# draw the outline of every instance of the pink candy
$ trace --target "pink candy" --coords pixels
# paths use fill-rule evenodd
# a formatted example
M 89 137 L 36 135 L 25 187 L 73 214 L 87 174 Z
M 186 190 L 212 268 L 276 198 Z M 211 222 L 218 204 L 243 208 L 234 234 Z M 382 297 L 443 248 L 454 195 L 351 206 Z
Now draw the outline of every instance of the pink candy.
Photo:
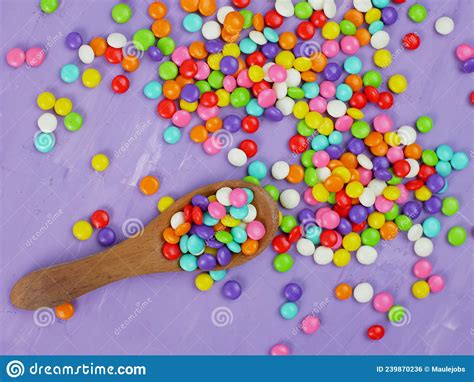
M 18 48 L 12 48 L 7 52 L 6 56 L 6 60 L 8 65 L 14 68 L 17 68 L 21 66 L 25 61 L 25 53 L 22 49 Z
M 266 229 L 265 231 L 265 226 L 260 221 L 254 220 L 247 225 L 246 230 L 249 237 L 254 240 L 260 240 L 265 235 Z
M 32 47 L 26 51 L 26 53 L 25 57 L 27 65 L 28 65 L 32 67 L 36 67 L 42 64 L 46 56 L 46 52 L 42 48 L 38 47 Z
M 325 151 L 317 151 L 319 152 L 315 152 L 312 158 L 312 161 L 315 167 L 318 168 L 326 167 L 328 164 L 330 160 L 330 158 L 329 154 Z
M 393 297 L 390 293 L 386 292 L 383 292 L 376 294 L 373 299 L 372 303 L 375 310 L 382 313 L 388 312 L 393 305 L 394 301 Z
M 323 43 L 322 48 L 322 53 L 329 58 L 330 58 L 336 57 L 340 50 L 338 42 L 334 40 L 327 40 Z
M 240 71 L 237 77 L 237 84 L 242 87 L 249 88 L 253 86 L 253 81 L 249 78 L 247 69 L 245 69 Z
M 430 287 L 430 291 L 433 293 L 437 293 L 442 291 L 443 290 L 445 286 L 445 282 L 443 277 L 439 275 L 434 275 L 428 278 L 428 283 Z
M 323 97 L 319 96 L 318 96 L 314 98 L 309 102 L 309 106 L 311 111 L 315 111 L 320 113 L 324 113 L 326 111 L 327 107 L 327 102 Z
M 237 189 L 233 189 L 230 193 L 229 198 L 231 205 L 237 208 L 240 208 L 247 204 L 248 199 L 248 195 L 244 190 L 240 188 L 235 188 Z
M 404 158 L 404 153 L 402 148 L 400 147 L 390 147 L 387 152 L 386 156 L 390 163 L 393 163 L 399 160 L 405 159 Z
M 321 221 L 321 227 L 323 228 L 330 229 L 334 229 L 339 225 L 340 221 L 340 217 L 338 213 L 334 211 L 330 210 L 328 212 L 322 213 L 320 217 Z
M 342 132 L 349 131 L 353 123 L 353 118 L 347 115 L 346 115 L 337 119 L 335 123 L 335 129 Z
M 323 81 L 320 85 L 320 93 L 324 98 L 328 99 L 334 97 L 336 93 L 336 86 L 334 82 L 328 81 Z
M 206 153 L 210 155 L 215 155 L 219 153 L 222 149 L 221 145 L 218 140 L 219 139 L 213 138 L 212 136 L 208 138 L 203 142 L 203 148 Z
M 203 80 L 207 79 L 210 73 L 210 68 L 205 61 L 198 61 L 196 62 L 198 70 L 196 76 L 195 74 L 194 79 L 199 80 Z
M 302 331 L 306 334 L 311 334 L 317 331 L 320 327 L 320 319 L 312 315 L 306 315 L 301 322 L 301 327 Z
M 393 207 L 394 202 L 389 200 L 382 196 L 378 196 L 376 199 L 375 203 L 375 207 L 377 211 L 384 213 L 386 213 L 390 211 Z
M 303 198 L 305 202 L 309 205 L 313 206 L 318 204 L 319 202 L 316 200 L 312 194 L 312 188 L 310 187 L 306 189 L 303 195 Z
M 258 103 L 262 108 L 266 108 L 270 107 L 275 104 L 276 100 L 277 100 L 276 93 L 273 89 L 265 89 L 258 94 Z
M 422 260 L 417 261 L 413 267 L 413 273 L 417 278 L 424 279 L 428 278 L 431 274 L 432 270 L 432 265 L 429 261 L 425 259 L 420 259 Z
M 189 53 L 188 48 L 184 46 L 181 46 L 176 48 L 173 52 L 171 56 L 172 61 L 177 65 L 180 66 L 186 60 L 191 59 L 191 57 Z
M 372 179 L 372 172 L 369 170 L 362 167 L 359 167 L 357 170 L 359 174 L 360 178 L 360 182 L 365 186 L 367 186 Z
M 273 356 L 286 356 L 290 354 L 290 352 L 288 346 L 284 344 L 275 344 L 271 349 L 270 354 Z
M 345 54 L 350 55 L 356 54 L 360 47 L 360 44 L 356 37 L 352 36 L 345 36 L 340 40 L 341 49 Z
M 208 210 L 209 214 L 215 219 L 219 219 L 219 220 L 225 217 L 226 213 L 226 208 L 222 205 L 219 203 L 215 201 L 209 203 Z
M 223 85 L 224 89 L 228 92 L 231 92 L 236 88 L 237 84 L 235 77 L 229 75 L 225 77 L 224 76 Z
M 209 107 L 205 107 L 201 105 L 199 105 L 197 109 L 198 116 L 203 120 L 206 121 L 210 119 L 210 118 L 217 117 L 219 109 L 217 106 Z
M 175 126 L 179 127 L 183 127 L 187 126 L 190 122 L 192 117 L 191 118 L 191 114 L 188 111 L 184 110 L 178 110 L 173 114 L 172 118 L 172 122 Z
M 280 83 L 284 82 L 287 78 L 287 73 L 286 69 L 282 66 L 277 64 L 275 64 L 270 67 L 268 71 L 268 75 L 271 80 L 276 83 Z
M 408 201 L 409 195 L 409 193 L 404 184 L 400 184 L 396 186 L 400 191 L 400 195 L 398 199 L 397 198 L 396 203 L 401 204 L 406 203 L 404 202 Z
M 473 57 L 474 57 L 474 48 L 467 44 L 460 44 L 456 49 L 456 55 L 458 59 L 464 62 L 465 61 Z
M 381 133 L 385 133 L 391 131 L 393 126 L 393 121 L 388 115 L 384 114 L 379 114 L 374 118 L 373 123 L 373 125 L 375 130 Z

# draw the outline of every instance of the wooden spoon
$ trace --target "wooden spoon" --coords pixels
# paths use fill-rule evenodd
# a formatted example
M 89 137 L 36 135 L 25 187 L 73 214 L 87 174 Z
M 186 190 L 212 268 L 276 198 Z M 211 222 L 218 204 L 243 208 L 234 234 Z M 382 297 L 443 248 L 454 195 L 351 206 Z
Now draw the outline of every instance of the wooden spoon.
M 22 309 L 34 310 L 40 307 L 54 307 L 108 284 L 126 278 L 153 273 L 182 271 L 177 261 L 169 261 L 162 255 L 161 250 L 163 244 L 162 231 L 169 226 L 171 216 L 189 203 L 194 195 L 199 194 L 207 196 L 215 194 L 217 190 L 223 187 L 239 188 L 246 187 L 252 190 L 254 194 L 254 200 L 252 204 L 257 208 L 257 218 L 266 226 L 266 234 L 259 242 L 259 249 L 254 255 L 246 256 L 242 254 L 234 255 L 231 262 L 226 269 L 241 265 L 255 258 L 267 247 L 274 236 L 278 227 L 279 215 L 277 204 L 264 189 L 247 182 L 239 180 L 231 180 L 207 185 L 191 192 L 178 200 L 170 207 L 153 220 L 134 238 L 130 238 L 106 250 L 82 259 L 49 267 L 31 272 L 19 280 L 12 289 L 10 299 L 15 306 Z

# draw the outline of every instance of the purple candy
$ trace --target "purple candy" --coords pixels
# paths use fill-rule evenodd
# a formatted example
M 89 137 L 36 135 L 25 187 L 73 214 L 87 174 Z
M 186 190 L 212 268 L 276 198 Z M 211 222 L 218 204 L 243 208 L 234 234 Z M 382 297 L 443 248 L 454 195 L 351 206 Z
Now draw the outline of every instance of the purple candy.
M 340 158 L 344 151 L 343 148 L 338 145 L 329 145 L 325 150 L 329 155 L 330 159 L 336 159 Z
M 307 57 L 305 54 L 305 46 L 303 42 L 298 42 L 293 49 L 293 53 L 297 58 L 300 57 Z
M 206 41 L 205 46 L 206 50 L 210 53 L 218 53 L 222 51 L 224 43 L 222 41 L 218 40 L 214 40 L 210 41 Z
M 163 58 L 163 54 L 160 49 L 155 46 L 151 46 L 148 50 L 147 52 L 149 56 L 153 61 L 158 62 L 162 60 Z
M 375 170 L 374 173 L 375 178 L 380 179 L 378 180 L 388 181 L 392 178 L 392 174 L 386 169 L 377 169 L 379 170 Z
M 350 221 L 356 224 L 359 224 L 363 222 L 367 219 L 367 212 L 365 208 L 363 206 L 359 205 L 354 205 L 349 211 L 349 217 Z
M 239 67 L 239 62 L 235 57 L 231 56 L 225 56 L 221 59 L 220 64 L 220 70 L 223 74 L 227 75 L 231 75 L 237 72 L 237 71 Z
M 114 244 L 116 240 L 116 236 L 115 231 L 108 227 L 105 227 L 100 230 L 97 236 L 97 239 L 100 245 L 106 247 Z
M 299 212 L 298 216 L 298 220 L 300 223 L 304 223 L 306 221 L 314 221 L 314 213 L 311 209 L 307 208 L 305 208 Z
M 289 301 L 294 302 L 298 301 L 301 297 L 303 292 L 302 288 L 297 284 L 295 283 L 290 283 L 285 286 L 283 291 L 285 298 Z
M 368 207 L 366 207 L 367 214 L 371 214 L 371 213 L 375 212 L 375 207 L 376 206 L 372 205 Z
M 472 73 L 474 70 L 474 58 L 471 58 L 467 60 L 462 64 L 462 71 L 466 73 Z
M 422 211 L 422 205 L 420 201 L 408 201 L 403 207 L 403 214 L 409 217 L 413 220 L 419 217 Z
M 182 88 L 180 96 L 184 101 L 191 103 L 198 101 L 200 96 L 200 91 L 199 89 L 196 85 L 192 84 L 187 84 Z
M 275 122 L 278 122 L 282 120 L 283 118 L 284 117 L 282 112 L 277 108 L 273 106 L 272 107 L 266 108 L 264 112 L 264 116 L 265 118 Z
M 223 118 L 223 128 L 228 131 L 232 133 L 234 133 L 240 130 L 241 126 L 241 119 L 236 115 L 229 115 Z
M 436 173 L 428 177 L 426 184 L 427 188 L 434 193 L 437 193 L 441 191 L 445 185 L 445 179 L 440 175 Z
M 374 171 L 381 169 L 388 169 L 390 165 L 390 163 L 386 157 L 376 157 L 372 159 L 373 167 Z
M 331 81 L 333 82 L 338 80 L 342 74 L 342 69 L 340 65 L 336 63 L 332 62 L 327 65 L 326 66 L 323 71 L 324 76 L 326 80 Z
M 384 24 L 388 26 L 393 24 L 397 21 L 398 17 L 398 13 L 396 9 L 391 6 L 389 6 L 382 9 L 382 15 L 381 17 Z
M 348 150 L 352 152 L 353 154 L 357 155 L 361 154 L 364 150 L 365 149 L 365 145 L 363 141 L 359 139 L 355 138 L 353 138 L 348 142 L 347 146 Z
M 436 195 L 433 195 L 430 199 L 424 202 L 423 205 L 425 211 L 430 214 L 436 214 L 440 212 L 442 208 L 442 202 L 441 198 Z
M 218 264 L 222 266 L 226 266 L 231 262 L 232 256 L 231 252 L 230 251 L 227 247 L 223 246 L 217 250 L 217 254 L 216 255 Z
M 82 36 L 77 32 L 70 32 L 66 37 L 66 43 L 67 47 L 73 50 L 79 49 L 83 42 Z
M 224 246 L 224 243 L 220 242 L 216 239 L 213 237 L 207 240 L 206 239 L 206 244 L 208 247 L 215 248 L 220 248 Z
M 233 280 L 228 280 L 224 285 L 222 289 L 222 292 L 223 296 L 229 299 L 234 300 L 241 296 L 242 290 L 242 289 L 240 285 L 237 281 Z
M 211 227 L 204 225 L 197 225 L 195 229 L 195 234 L 197 235 L 204 240 L 206 240 L 211 239 L 214 235 L 214 229 Z
M 341 218 L 340 221 L 339 226 L 338 224 L 337 231 L 342 235 L 346 235 L 352 232 L 352 226 L 348 219 L 344 218 Z
M 203 211 L 207 211 L 207 208 L 209 204 L 209 202 L 208 198 L 202 195 L 198 194 L 193 196 L 191 202 L 193 206 L 197 206 L 201 208 Z
M 261 51 L 265 56 L 267 58 L 272 59 L 276 57 L 276 56 L 280 51 L 280 47 L 275 43 L 268 43 L 263 46 L 262 45 Z
M 199 269 L 206 271 L 207 271 L 211 270 L 215 268 L 217 264 L 216 259 L 215 257 L 207 253 L 205 253 L 198 257 L 198 265 Z

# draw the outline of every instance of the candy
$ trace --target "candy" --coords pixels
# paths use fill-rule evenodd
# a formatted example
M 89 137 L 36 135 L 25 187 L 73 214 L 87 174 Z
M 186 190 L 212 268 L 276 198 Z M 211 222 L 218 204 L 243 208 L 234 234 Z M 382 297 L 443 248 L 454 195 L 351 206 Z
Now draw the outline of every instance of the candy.
M 28 66 L 31 67 L 36 67 L 42 64 L 46 56 L 46 52 L 43 48 L 37 47 L 33 47 L 28 49 L 25 53 L 25 60 Z
M 414 248 L 415 254 L 419 256 L 420 257 L 426 257 L 430 255 L 433 251 L 433 242 L 428 238 L 423 237 L 415 241 Z
M 273 356 L 286 356 L 290 354 L 290 351 L 287 345 L 283 344 L 276 344 L 271 348 L 270 353 Z
M 40 130 L 45 133 L 51 133 L 56 130 L 57 126 L 57 119 L 55 115 L 51 113 L 43 113 L 38 119 L 37 123 Z
M 75 311 L 74 307 L 71 303 L 67 302 L 55 307 L 55 313 L 58 318 L 62 320 L 69 320 L 73 316 Z
M 202 273 L 198 275 L 197 275 L 195 279 L 195 285 L 198 290 L 202 291 L 206 291 L 212 288 L 214 281 L 210 276 L 208 273 Z
M 299 300 L 301 297 L 303 292 L 301 287 L 298 284 L 294 283 L 288 283 L 284 288 L 283 293 L 286 299 L 291 302 L 295 302 Z
M 413 21 L 417 23 L 420 23 L 424 21 L 427 15 L 427 11 L 426 9 L 423 5 L 419 4 L 413 4 L 408 10 L 408 17 Z
M 367 282 L 364 282 L 359 284 L 354 288 L 353 295 L 355 300 L 360 303 L 366 303 L 373 299 L 372 298 L 374 293 L 374 291 L 372 285 Z
M 396 324 L 398 324 L 406 320 L 406 316 L 407 314 L 405 308 L 399 305 L 395 305 L 391 307 L 388 313 L 388 317 L 391 323 Z
M 110 246 L 114 244 L 116 240 L 116 235 L 114 231 L 110 228 L 107 227 L 100 230 L 97 237 L 99 244 L 105 247 Z
M 390 293 L 386 292 L 380 292 L 374 296 L 372 303 L 373 304 L 373 308 L 378 312 L 384 313 L 388 312 L 393 305 L 394 301 L 393 297 Z
M 65 41 L 66 45 L 69 49 L 76 50 L 80 48 L 83 44 L 83 39 L 79 32 L 71 32 L 66 36 L 66 40 Z
M 374 340 L 379 340 L 383 338 L 385 333 L 385 329 L 380 325 L 372 325 L 367 331 L 367 335 L 369 339 Z
M 283 191 L 280 195 L 280 202 L 283 207 L 287 209 L 291 209 L 295 208 L 299 205 L 300 201 L 300 196 L 298 192 L 296 190 L 292 189 L 288 189 Z
M 351 297 L 352 295 L 352 287 L 346 283 L 341 283 L 336 287 L 335 292 L 336 297 L 341 300 L 345 300 Z
M 91 160 L 91 165 L 94 170 L 98 172 L 102 172 L 106 170 L 108 168 L 110 161 L 109 163 L 109 158 L 104 154 L 100 153 L 93 156 Z
M 282 304 L 280 308 L 280 315 L 286 320 L 290 320 L 296 317 L 296 316 L 298 312 L 298 307 L 295 303 L 291 302 L 287 302 L 283 304 Z
M 57 9 L 59 5 L 58 0 L 40 0 L 40 7 L 43 12 L 47 14 L 51 14 L 55 12 Z
M 54 148 L 56 141 L 54 133 L 51 133 L 37 132 L 34 137 L 34 145 L 37 150 L 42 153 L 48 153 Z
M 448 242 L 453 246 L 461 246 L 465 241 L 467 236 L 466 231 L 463 227 L 459 226 L 454 226 L 449 229 L 448 234 Z
M 441 292 L 444 288 L 445 284 L 444 278 L 442 276 L 438 275 L 432 275 L 427 280 L 429 285 L 430 291 L 433 293 L 437 293 Z
M 126 92 L 129 89 L 130 83 L 127 77 L 123 75 L 117 75 L 117 76 L 113 78 L 111 85 L 112 89 L 115 93 L 121 94 Z
M 115 5 L 114 5 L 111 12 L 112 19 L 117 23 L 119 24 L 123 24 L 129 21 L 132 16 L 132 9 L 128 4 L 124 3 L 119 3 Z
M 446 16 L 441 16 L 443 17 L 438 18 L 435 23 L 435 31 L 442 35 L 447 35 L 451 33 L 454 29 L 454 22 L 450 17 Z
M 73 225 L 72 232 L 75 238 L 82 241 L 88 240 L 92 235 L 93 231 L 93 229 L 90 223 L 84 220 L 79 220 L 81 221 L 78 221 Z
M 97 69 L 93 68 L 88 68 L 83 72 L 82 77 L 82 82 L 85 87 L 90 88 L 94 88 L 98 86 L 100 84 L 102 77 L 100 73 Z
M 81 62 L 85 64 L 90 64 L 94 61 L 95 55 L 93 50 L 91 46 L 86 44 L 84 44 L 79 47 L 78 52 L 78 56 Z
M 71 112 L 65 116 L 63 122 L 64 122 L 64 126 L 70 131 L 76 131 L 80 129 L 82 127 L 83 123 L 83 117 L 79 113 L 73 112 Z
M 64 65 L 61 69 L 60 76 L 62 81 L 66 83 L 73 83 L 79 79 L 80 73 L 79 67 L 73 64 L 66 64 L 68 65 Z
M 320 327 L 320 319 L 312 315 L 306 315 L 301 322 L 301 327 L 302 331 L 306 334 L 311 334 L 316 332 Z
M 242 293 L 242 289 L 240 285 L 237 281 L 233 280 L 230 280 L 225 283 L 222 289 L 222 292 L 223 296 L 229 299 L 234 300 L 240 297 L 241 293 Z
M 149 175 L 147 175 L 140 180 L 139 187 L 141 192 L 145 195 L 152 195 L 156 193 L 158 191 L 160 184 L 158 180 L 155 176 Z
M 17 68 L 21 66 L 25 61 L 26 57 L 25 53 L 22 49 L 18 48 L 12 48 L 7 52 L 6 59 L 8 65 L 14 68 Z
M 275 257 L 273 263 L 274 269 L 278 272 L 283 273 L 289 271 L 292 267 L 294 262 L 291 256 L 287 253 L 281 253 L 276 256 Z
M 414 297 L 418 299 L 423 299 L 429 296 L 430 290 L 429 283 L 423 280 L 420 280 L 413 283 L 412 288 L 411 290 Z

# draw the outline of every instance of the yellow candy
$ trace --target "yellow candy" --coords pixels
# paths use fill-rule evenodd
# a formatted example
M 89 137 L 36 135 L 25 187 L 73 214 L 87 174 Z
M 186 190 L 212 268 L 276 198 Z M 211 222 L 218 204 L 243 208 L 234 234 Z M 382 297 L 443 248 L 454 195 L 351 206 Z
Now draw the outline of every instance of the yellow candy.
M 351 174 L 350 170 L 345 167 L 339 166 L 341 167 L 337 167 L 332 171 L 332 175 L 336 175 L 340 177 L 343 181 L 344 183 L 348 183 L 350 181 L 351 177 L 352 174 Z
M 312 187 L 312 194 L 315 199 L 320 202 L 325 202 L 327 201 L 329 197 L 329 193 L 321 182 Z
M 180 101 L 180 108 L 187 111 L 192 112 L 196 111 L 199 103 L 197 101 L 195 102 L 190 103 L 182 99 Z
M 339 36 L 340 32 L 340 28 L 338 23 L 331 21 L 326 23 L 325 23 L 322 29 L 322 35 L 325 39 L 329 40 L 333 40 L 337 38 Z
M 56 100 L 55 95 L 50 92 L 43 92 L 38 95 L 37 100 L 37 106 L 43 110 L 49 110 L 53 108 L 55 104 Z
M 303 101 L 298 101 L 295 105 L 293 109 L 293 115 L 298 119 L 304 119 L 307 114 L 308 114 L 309 110 L 309 106 L 307 102 Z
M 395 147 L 399 146 L 401 142 L 401 138 L 397 133 L 393 132 L 388 132 L 384 134 L 384 141 L 390 146 Z
M 206 245 L 205 249 L 205 253 L 207 253 L 213 255 L 213 256 L 217 254 L 217 250 L 218 250 L 217 248 L 207 247 Z
M 281 211 L 279 211 L 279 223 L 277 224 L 281 225 L 282 220 L 283 216 Z
M 212 202 L 217 200 L 216 195 L 210 195 L 208 198 L 209 202 Z
M 172 197 L 168 196 L 163 196 L 165 197 L 160 198 L 157 205 L 159 212 L 163 212 L 167 209 L 174 203 L 174 199 Z
M 220 107 L 224 107 L 229 105 L 230 103 L 230 93 L 223 89 L 219 89 L 215 92 L 218 97 L 218 101 L 217 105 Z
M 241 52 L 239 47 L 237 44 L 233 43 L 228 43 L 224 45 L 223 50 L 222 52 L 224 56 L 232 56 L 236 58 L 238 58 L 239 57 Z
M 316 129 L 321 125 L 323 121 L 323 117 L 322 116 L 319 112 L 311 111 L 305 115 L 305 121 L 308 127 L 312 129 Z
M 364 186 L 358 181 L 353 181 L 348 183 L 345 189 L 346 194 L 350 197 L 353 198 L 357 198 L 362 194 L 364 190 Z
M 378 50 L 374 53 L 373 60 L 376 65 L 381 68 L 386 68 L 390 66 L 392 62 L 392 56 L 390 52 L 386 49 L 382 49 Z
M 207 59 L 207 62 L 209 66 L 212 70 L 219 70 L 220 68 L 220 62 L 223 57 L 223 54 L 221 53 L 212 53 L 214 54 L 210 54 Z
M 312 61 L 307 57 L 299 57 L 294 61 L 293 66 L 294 68 L 300 72 L 302 72 L 310 70 L 312 66 Z
M 374 212 L 368 215 L 368 225 L 372 228 L 376 229 L 380 229 L 383 225 L 385 222 L 385 217 L 383 213 L 378 212 Z
M 383 196 L 387 199 L 393 201 L 397 200 L 400 196 L 401 193 L 399 188 L 395 186 L 387 186 L 383 191 Z
M 339 249 L 334 253 L 333 262 L 334 264 L 339 267 L 343 267 L 348 265 L 351 259 L 351 255 L 350 252 L 344 249 Z
M 226 215 L 225 217 L 221 219 L 221 222 L 224 226 L 229 227 L 235 227 L 239 225 L 240 224 L 240 220 L 233 217 L 229 215 Z
M 345 235 L 342 241 L 342 247 L 351 252 L 355 251 L 359 248 L 361 244 L 361 240 L 360 236 L 356 233 L 354 232 L 348 233 L 350 234 Z
M 96 69 L 92 68 L 88 68 L 83 72 L 82 77 L 82 82 L 85 87 L 90 88 L 94 88 L 98 86 L 101 82 L 102 77 L 101 76 L 100 72 Z
M 427 298 L 430 293 L 430 288 L 428 282 L 427 282 L 423 280 L 419 280 L 412 284 L 412 293 L 415 298 L 422 299 Z
M 195 285 L 198 290 L 202 291 L 206 291 L 212 288 L 214 282 L 210 275 L 207 273 L 202 273 L 198 275 L 197 275 L 195 279 Z
M 54 104 L 54 109 L 57 114 L 61 116 L 65 116 L 71 112 L 73 107 L 72 101 L 70 99 L 66 98 L 59 98 L 58 100 L 57 98 L 55 105 Z
M 421 187 L 415 191 L 415 198 L 421 201 L 426 201 L 430 199 L 432 195 L 432 192 L 425 186 L 423 186 Z
M 294 54 L 292 52 L 284 50 L 284 51 L 279 52 L 275 58 L 275 63 L 280 65 L 284 67 L 285 69 L 289 69 L 292 68 L 295 58 Z
M 327 136 L 329 136 L 334 129 L 334 125 L 333 121 L 329 118 L 328 117 L 324 117 L 321 124 L 320 125 L 317 129 L 320 134 Z
M 348 108 L 346 112 L 349 116 L 356 120 L 360 120 L 364 118 L 365 115 L 364 114 L 360 109 L 354 108 Z
M 80 220 L 75 223 L 72 230 L 73 234 L 76 238 L 77 239 L 82 241 L 87 240 L 91 237 L 93 232 L 93 228 L 91 224 L 87 221 L 83 220 Z
M 93 156 L 91 160 L 91 164 L 92 168 L 98 172 L 102 172 L 106 170 L 108 168 L 109 164 L 109 158 L 104 154 L 97 154 Z
M 407 81 L 406 79 L 403 75 L 399 74 L 395 74 L 389 78 L 388 85 L 390 90 L 395 93 L 398 94 L 405 92 L 407 88 Z
M 377 8 L 371 8 L 365 15 L 365 20 L 367 24 L 370 24 L 381 19 L 381 15 L 382 15 L 381 11 Z
M 255 83 L 262 81 L 265 75 L 264 71 L 261 66 L 257 65 L 252 65 L 248 70 L 248 75 L 251 81 Z

